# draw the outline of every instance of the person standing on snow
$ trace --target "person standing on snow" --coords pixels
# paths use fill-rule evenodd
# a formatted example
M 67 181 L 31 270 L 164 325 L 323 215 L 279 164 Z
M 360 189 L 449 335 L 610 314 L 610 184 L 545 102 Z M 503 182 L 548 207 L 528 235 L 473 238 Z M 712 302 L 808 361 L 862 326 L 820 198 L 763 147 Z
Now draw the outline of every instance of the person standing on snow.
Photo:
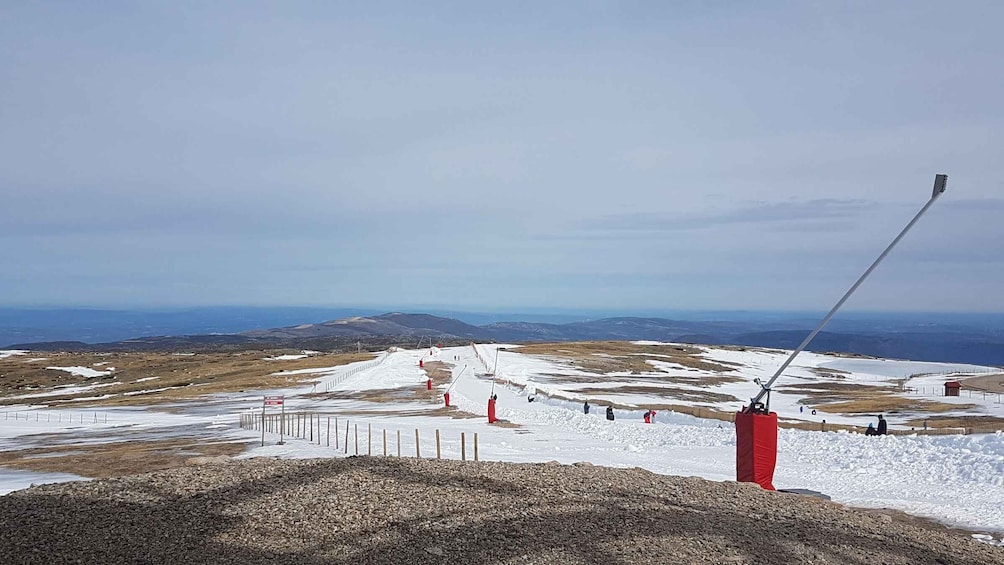
M 606 410 L 606 419 L 610 421 L 614 421 L 615 420 L 614 411 L 612 406 L 608 406 Z
M 583 407 L 584 414 L 589 414 L 590 406 L 588 402 L 589 401 L 585 401 Z
M 887 435 L 887 423 L 882 414 L 878 415 L 878 422 L 876 435 Z

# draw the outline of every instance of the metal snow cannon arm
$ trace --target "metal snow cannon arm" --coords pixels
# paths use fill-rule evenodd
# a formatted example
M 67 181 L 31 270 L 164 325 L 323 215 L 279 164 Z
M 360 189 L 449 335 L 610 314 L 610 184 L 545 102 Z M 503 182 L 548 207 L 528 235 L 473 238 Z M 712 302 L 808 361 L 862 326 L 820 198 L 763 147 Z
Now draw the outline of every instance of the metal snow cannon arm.
M 769 411 L 769 395 L 773 384 L 799 353 L 803 351 L 837 311 L 905 235 L 934 202 L 947 189 L 947 175 L 938 174 L 935 179 L 934 188 L 930 199 L 911 221 L 833 307 L 818 325 L 791 354 L 766 383 L 754 380 L 761 388 L 759 392 L 743 410 L 736 414 L 735 422 L 736 430 L 736 462 L 737 482 L 755 482 L 765 489 L 775 490 L 772 482 L 776 464 L 778 428 L 777 414 Z
M 946 191 L 948 178 L 947 174 L 936 174 L 931 198 L 899 234 L 861 276 L 856 281 L 826 315 L 815 329 L 811 332 L 778 369 L 766 384 L 761 384 L 761 391 L 752 399 L 750 409 L 761 404 L 765 396 L 769 397 L 770 388 L 796 356 L 804 350 L 812 340 L 823 328 L 846 301 L 885 258 L 942 193 Z M 767 407 L 769 411 L 769 401 Z

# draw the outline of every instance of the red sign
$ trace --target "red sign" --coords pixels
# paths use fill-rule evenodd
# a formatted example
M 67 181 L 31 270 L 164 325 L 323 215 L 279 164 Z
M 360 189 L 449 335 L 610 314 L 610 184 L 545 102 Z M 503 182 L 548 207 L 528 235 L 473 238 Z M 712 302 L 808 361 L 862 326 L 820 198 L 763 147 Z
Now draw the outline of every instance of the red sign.
M 284 396 L 264 396 L 264 406 L 282 406 L 284 402 Z

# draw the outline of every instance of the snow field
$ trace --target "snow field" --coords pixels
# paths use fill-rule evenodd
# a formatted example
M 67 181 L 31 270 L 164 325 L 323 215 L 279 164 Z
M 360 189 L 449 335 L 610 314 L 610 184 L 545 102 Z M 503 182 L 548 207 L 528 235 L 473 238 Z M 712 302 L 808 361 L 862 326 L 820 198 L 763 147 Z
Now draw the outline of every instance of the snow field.
M 477 375 L 493 364 L 498 346 L 480 344 L 476 347 L 392 351 L 371 360 L 344 366 L 295 373 L 318 375 L 315 382 L 276 390 L 206 396 L 200 402 L 171 405 L 172 414 L 135 408 L 108 410 L 108 427 L 93 426 L 94 431 L 111 429 L 113 421 L 124 430 L 193 426 L 212 427 L 217 438 L 246 440 L 251 447 L 242 457 L 327 457 L 344 455 L 344 425 L 359 426 L 361 453 L 367 452 L 366 425 L 373 427 L 373 453 L 382 454 L 382 430 L 387 429 L 390 453 L 396 454 L 397 431 L 401 431 L 403 456 L 414 456 L 414 429 L 420 432 L 423 457 L 435 457 L 434 431 L 441 430 L 443 458 L 460 459 L 460 433 L 467 434 L 468 458 L 473 458 L 473 434 L 478 432 L 480 459 L 519 462 L 585 462 L 614 467 L 641 467 L 657 473 L 702 477 L 713 480 L 735 480 L 735 433 L 731 424 L 660 411 L 653 425 L 643 424 L 641 414 L 654 399 L 639 395 L 623 396 L 614 390 L 625 382 L 610 374 L 611 393 L 588 395 L 592 409 L 588 415 L 581 410 L 585 396 L 575 390 L 575 383 L 555 383 L 547 374 L 568 374 L 569 367 L 503 350 L 499 352 L 498 377 L 514 383 L 508 386 Z M 779 433 L 779 454 L 774 484 L 779 488 L 807 488 L 826 493 L 836 501 L 862 507 L 895 508 L 951 524 L 991 532 L 1004 532 L 1004 438 L 1001 433 L 967 436 L 888 436 L 872 438 L 850 433 L 824 433 L 782 429 Z M 340 449 L 319 445 L 287 436 L 285 445 L 276 445 L 278 434 L 266 434 L 266 445 L 260 448 L 261 432 L 239 429 L 237 412 L 261 411 L 262 395 L 285 394 L 287 413 L 310 411 L 338 417 Z M 443 405 L 417 401 L 385 403 L 325 398 L 311 391 L 393 390 L 424 386 L 426 375 L 417 362 L 439 360 L 454 366 L 451 404 L 478 418 L 453 418 L 432 413 Z M 808 354 L 790 370 L 792 379 L 821 382 L 813 366 L 851 371 L 848 381 L 878 382 L 921 371 L 917 364 L 902 368 L 893 362 L 854 367 L 856 360 Z M 707 348 L 706 357 L 741 362 L 748 368 L 736 372 L 748 380 L 774 372 L 785 352 L 729 351 Z M 55 431 L 22 419 L 11 423 L 0 420 L 0 444 L 5 448 L 32 442 L 31 435 Z M 498 395 L 497 416 L 517 427 L 489 426 L 486 421 L 487 401 L 491 393 Z M 605 402 L 629 399 L 637 410 L 617 410 L 614 423 L 604 420 Z M 755 395 L 756 385 L 746 382 L 728 385 L 738 399 Z M 797 411 L 797 395 L 778 395 L 777 409 Z M 667 369 L 694 376 L 694 370 L 671 366 Z M 936 363 L 930 372 L 948 372 L 952 369 Z M 65 432 L 84 433 L 81 429 L 65 426 Z M 354 433 L 350 433 L 350 454 L 354 453 Z M 526 401 L 531 392 L 536 392 L 535 402 Z M 448 385 L 437 387 L 441 395 Z

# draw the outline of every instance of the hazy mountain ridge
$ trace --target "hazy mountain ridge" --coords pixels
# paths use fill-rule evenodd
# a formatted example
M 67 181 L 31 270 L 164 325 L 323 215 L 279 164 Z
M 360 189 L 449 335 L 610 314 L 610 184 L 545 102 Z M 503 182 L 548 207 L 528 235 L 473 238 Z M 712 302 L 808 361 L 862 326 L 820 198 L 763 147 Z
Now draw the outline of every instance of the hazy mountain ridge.
M 809 332 L 809 327 L 792 329 L 801 324 L 789 320 L 753 321 L 688 321 L 641 317 L 616 317 L 560 324 L 524 322 L 499 322 L 478 326 L 455 319 L 431 315 L 395 312 L 374 316 L 354 316 L 321 322 L 235 333 L 140 337 L 103 343 L 88 343 L 70 340 L 13 344 L 6 347 L 39 350 L 147 351 L 204 350 L 218 348 L 306 348 L 326 349 L 343 348 L 361 341 L 371 347 L 410 343 L 425 337 L 453 344 L 467 340 L 504 342 L 614 340 L 639 340 L 672 341 L 712 345 L 742 345 L 791 349 L 797 347 Z M 809 348 L 814 351 L 851 353 L 882 357 L 995 365 L 1004 365 L 1004 335 L 992 328 L 985 330 L 948 324 L 876 323 L 878 330 L 870 330 L 868 323 L 860 322 L 862 331 L 820 332 Z M 845 321 L 839 327 L 846 328 L 851 325 Z

